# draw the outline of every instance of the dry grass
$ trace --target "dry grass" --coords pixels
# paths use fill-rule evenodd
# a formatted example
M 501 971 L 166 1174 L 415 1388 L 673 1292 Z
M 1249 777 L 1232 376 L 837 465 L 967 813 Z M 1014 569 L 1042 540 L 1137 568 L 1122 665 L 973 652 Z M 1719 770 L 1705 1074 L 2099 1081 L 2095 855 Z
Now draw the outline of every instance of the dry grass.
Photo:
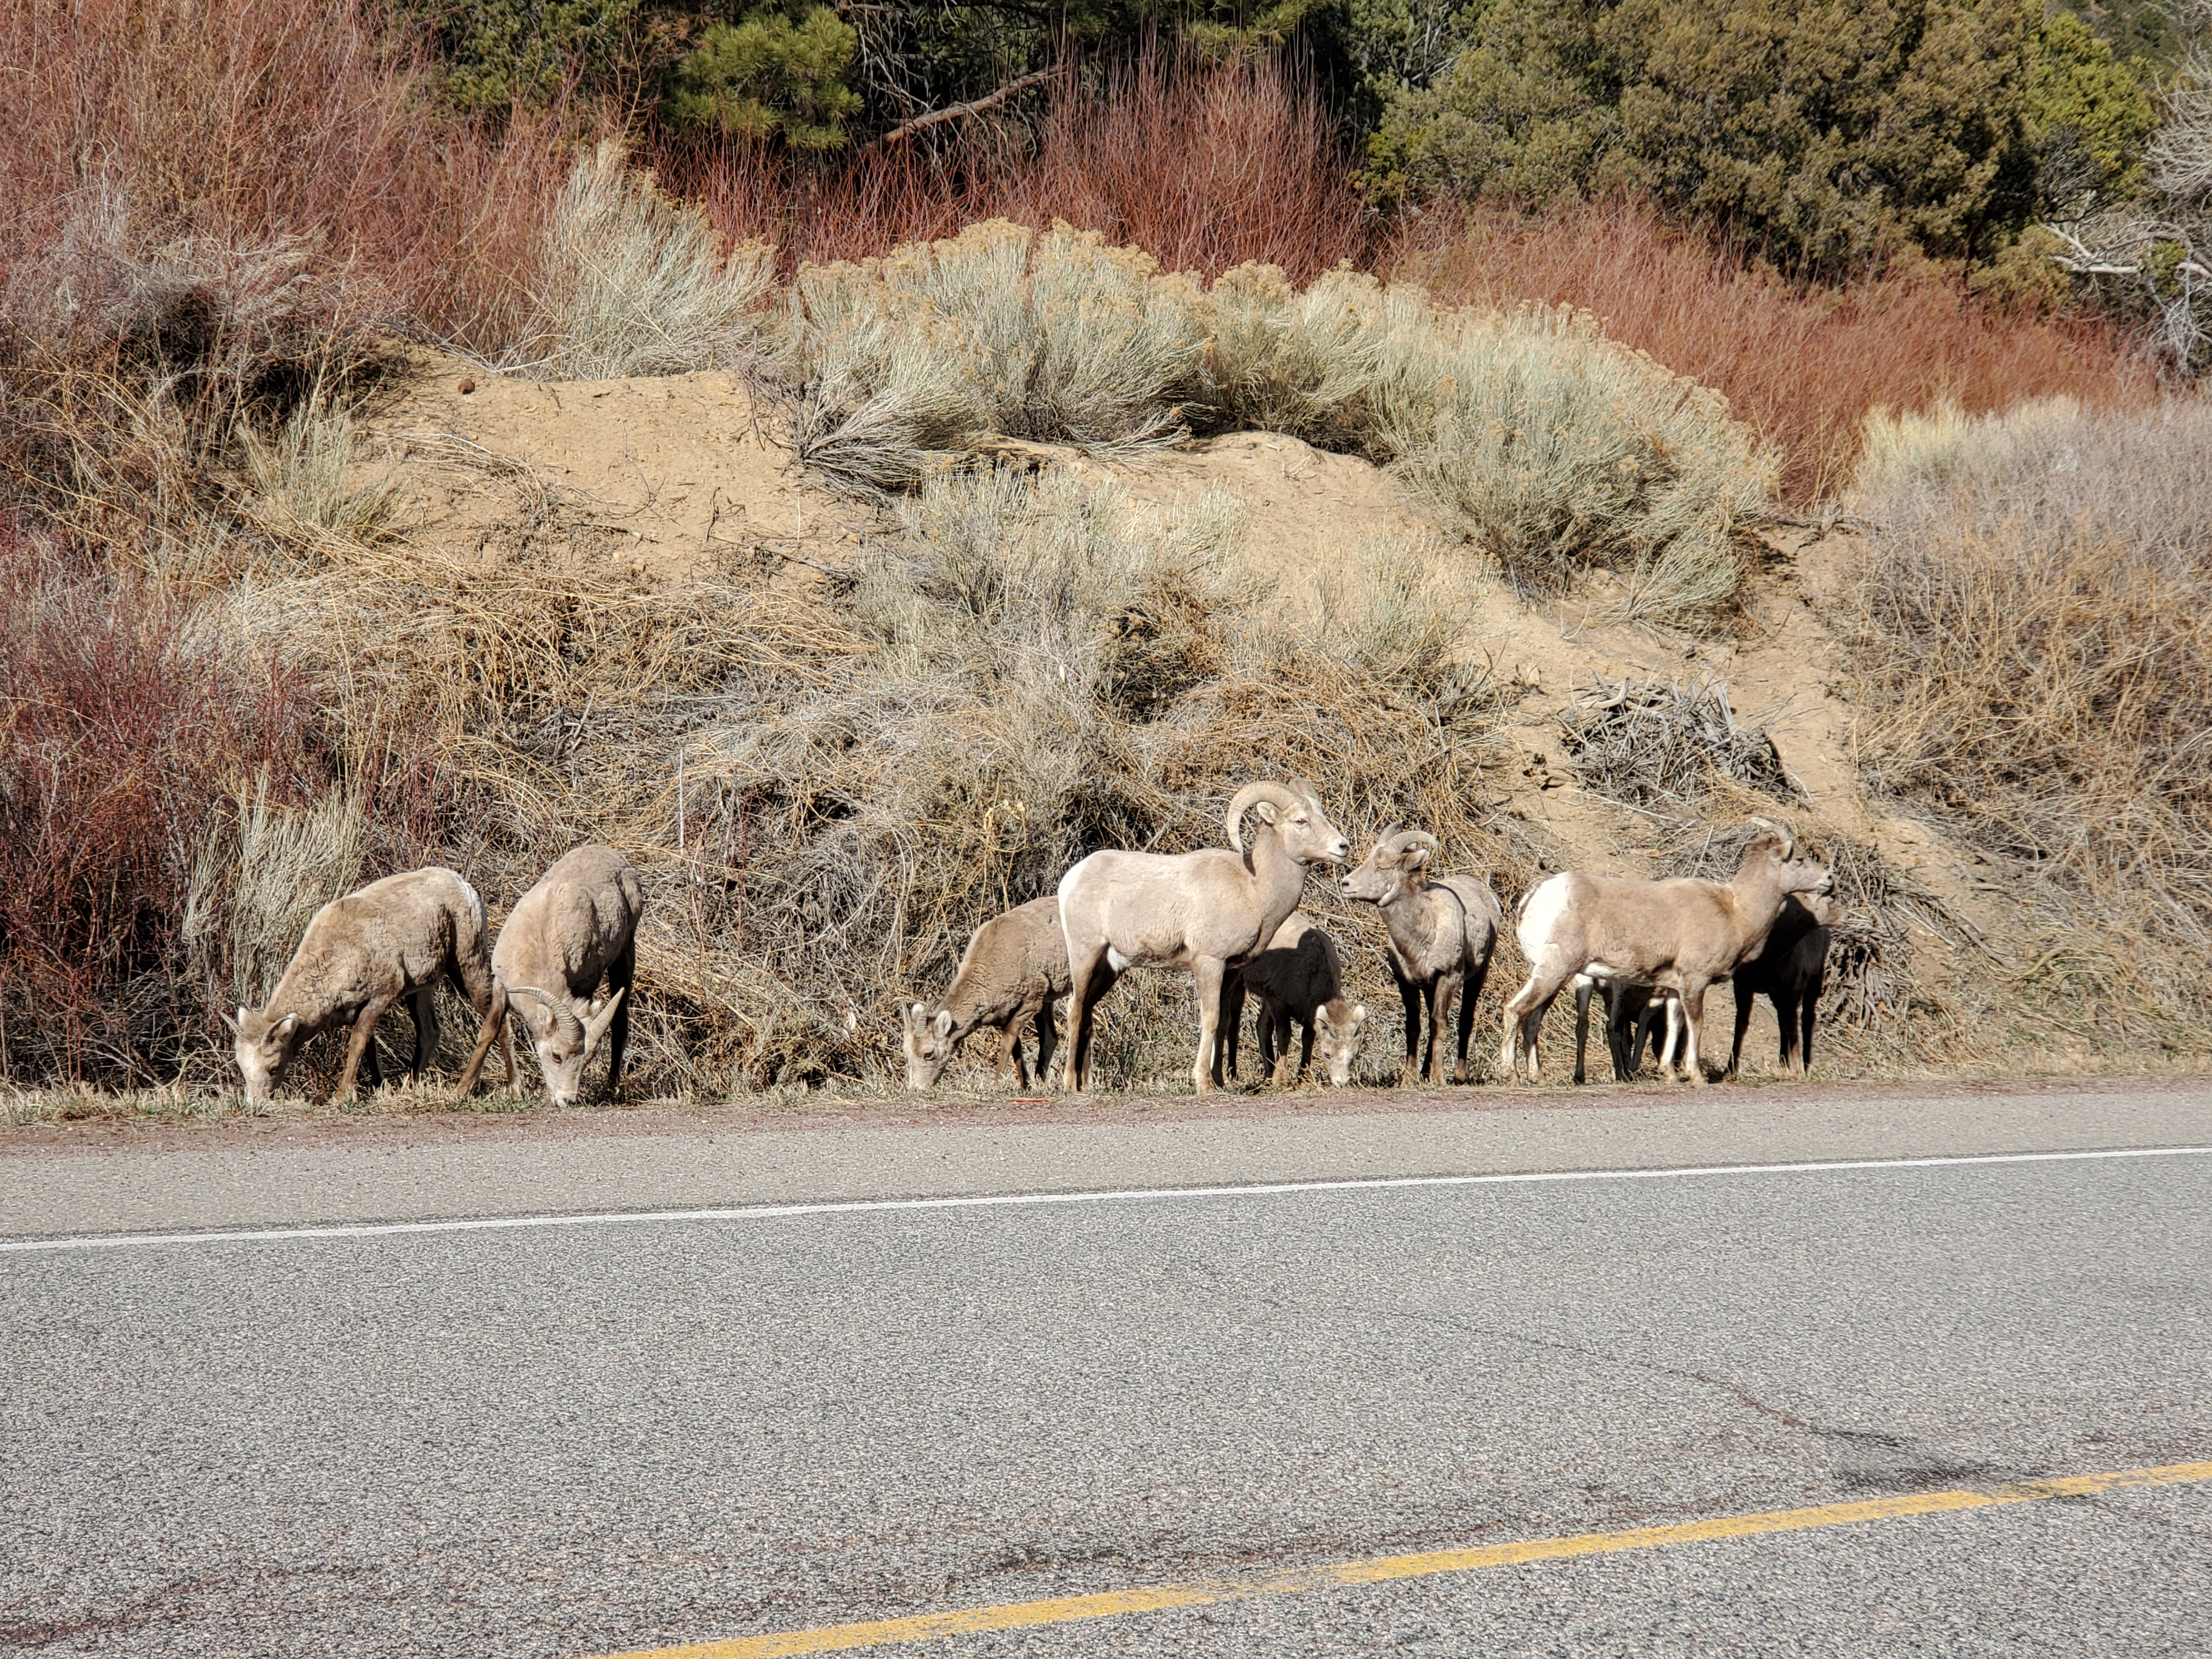
M 2050 999 L 2040 1018 L 2083 1042 L 2113 1049 L 2168 1045 L 2201 1052 L 2204 995 L 2199 964 L 2212 942 L 2212 792 L 2205 760 L 2212 744 L 2212 603 L 2205 552 L 2212 539 L 2212 413 L 2195 401 L 2106 415 L 2047 404 L 2009 417 L 1876 423 L 1853 505 L 1871 522 L 1864 571 L 1836 609 L 1850 646 L 1853 694 L 1868 712 L 1860 759 L 1871 782 L 1983 851 L 2022 907 L 2014 937 L 2002 941 L 2010 980 Z
M 662 195 L 651 175 L 629 170 L 623 146 L 608 140 L 576 161 L 545 227 L 532 283 L 532 312 L 523 336 L 505 354 L 506 365 L 547 380 L 588 380 L 682 373 L 725 363 L 754 346 L 763 323 L 758 313 L 774 289 L 774 253 L 764 243 L 740 243 L 726 253 L 703 212 Z
M 1761 264 L 1719 253 L 1700 235 L 1669 228 L 1654 210 L 1630 203 L 1557 209 L 1535 220 L 1510 216 L 1417 222 L 1382 263 L 1395 276 L 1429 283 L 1442 299 L 1486 307 L 1539 303 L 1591 312 L 1609 335 L 1726 396 L 1733 410 L 1778 452 L 1784 497 L 1801 505 L 1834 495 L 1849 482 L 1867 414 L 1874 409 L 1919 410 L 1948 398 L 1971 412 L 2002 411 L 2027 399 L 2066 395 L 2098 406 L 2138 406 L 2157 397 L 2157 379 L 2150 358 L 2115 326 L 2092 319 L 2016 313 L 1972 301 L 1939 268 L 1901 268 L 1876 281 L 1837 289 L 1791 283 Z

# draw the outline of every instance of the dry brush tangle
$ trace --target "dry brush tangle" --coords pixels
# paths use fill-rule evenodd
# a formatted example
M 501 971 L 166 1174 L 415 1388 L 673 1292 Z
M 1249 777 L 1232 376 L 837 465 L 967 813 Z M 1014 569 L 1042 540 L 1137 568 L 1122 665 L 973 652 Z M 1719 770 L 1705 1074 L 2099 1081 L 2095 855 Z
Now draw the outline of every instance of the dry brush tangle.
M 1954 832 L 1996 866 L 2016 907 L 2004 938 L 1992 939 L 1993 964 L 2007 985 L 2037 991 L 2038 1020 L 2092 1048 L 2201 1053 L 2205 998 L 2199 963 L 2212 946 L 2212 414 L 2193 398 L 2144 410 L 2100 414 L 2061 400 L 2025 406 L 2003 417 L 1971 417 L 1953 409 L 1873 424 L 1852 504 L 1868 522 L 1868 556 L 1832 609 L 1850 650 L 1850 691 L 1865 713 L 1861 763 L 1881 794 Z

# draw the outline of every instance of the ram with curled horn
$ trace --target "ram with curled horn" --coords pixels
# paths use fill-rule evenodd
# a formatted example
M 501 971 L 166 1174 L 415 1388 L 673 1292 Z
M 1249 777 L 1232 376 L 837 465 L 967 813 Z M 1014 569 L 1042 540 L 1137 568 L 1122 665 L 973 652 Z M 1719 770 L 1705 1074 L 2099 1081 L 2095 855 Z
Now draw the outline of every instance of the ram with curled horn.
M 1695 878 L 1641 880 L 1570 872 L 1547 878 L 1522 900 L 1516 932 L 1532 968 L 1528 979 L 1507 1005 L 1499 1069 L 1512 1075 L 1524 1050 L 1532 1079 L 1540 1075 L 1539 1034 L 1542 1016 L 1564 986 L 1580 978 L 1608 988 L 1616 984 L 1656 988 L 1678 1000 L 1686 1030 L 1686 1066 L 1692 1082 L 1706 1082 L 1699 1055 L 1699 1025 L 1706 988 L 1759 954 L 1791 897 L 1831 891 L 1832 873 L 1814 858 L 1799 857 L 1794 836 L 1766 819 L 1754 819 L 1735 877 L 1726 884 Z
M 1200 1030 L 1192 1075 L 1198 1093 L 1208 1090 L 1214 1069 L 1224 975 L 1267 948 L 1297 905 L 1310 866 L 1344 860 L 1349 843 L 1329 821 L 1310 783 L 1266 781 L 1246 784 L 1230 802 L 1223 820 L 1231 847 L 1170 855 L 1115 850 L 1093 853 L 1063 876 L 1058 894 L 1070 976 L 1070 1010 L 1063 1077 L 1067 1089 L 1079 1092 L 1090 1085 L 1090 1044 L 1097 1003 L 1132 966 L 1190 970 L 1195 977 Z M 1247 839 L 1247 817 L 1259 826 Z
M 1439 846 L 1436 837 L 1423 830 L 1404 830 L 1395 823 L 1343 882 L 1346 897 L 1376 906 L 1389 937 L 1386 957 L 1404 1005 L 1407 1050 L 1402 1081 L 1411 1084 L 1425 1073 L 1431 1084 L 1443 1084 L 1446 1055 L 1443 1037 L 1455 996 L 1459 1000 L 1454 1080 L 1467 1081 L 1474 1013 L 1492 961 L 1503 915 L 1501 903 L 1486 882 L 1469 875 L 1434 875 L 1430 868 Z M 1428 1024 L 1428 1049 L 1424 1065 L 1419 1044 L 1425 1012 Z
M 620 853 L 601 845 L 576 848 L 556 863 L 516 904 L 492 951 L 495 1011 L 484 1022 L 461 1086 L 470 1088 L 495 1037 L 503 1043 L 509 1077 L 514 1076 L 508 1015 L 522 1024 L 534 1050 L 552 1104 L 568 1106 L 580 1098 L 585 1066 L 605 1040 L 610 1051 L 609 1097 L 617 1091 L 626 1048 L 635 962 L 635 933 L 645 903 L 635 870 Z

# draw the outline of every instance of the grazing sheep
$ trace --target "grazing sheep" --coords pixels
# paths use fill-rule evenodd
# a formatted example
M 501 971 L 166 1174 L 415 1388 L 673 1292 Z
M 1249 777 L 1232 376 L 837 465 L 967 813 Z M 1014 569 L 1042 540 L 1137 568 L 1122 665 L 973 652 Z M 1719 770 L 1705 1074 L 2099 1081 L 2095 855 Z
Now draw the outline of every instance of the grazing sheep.
M 1468 875 L 1430 877 L 1425 869 L 1438 844 L 1427 832 L 1393 830 L 1380 840 L 1363 863 L 1344 879 L 1346 896 L 1377 906 L 1390 938 L 1386 957 L 1404 1004 L 1407 1049 L 1402 1083 L 1416 1083 L 1422 1074 L 1419 1043 L 1424 1007 L 1429 1014 L 1429 1043 L 1425 1069 L 1435 1085 L 1443 1082 L 1444 1052 L 1439 1039 L 1455 995 L 1461 996 L 1455 1081 L 1465 1081 L 1475 1006 L 1483 988 L 1503 918 L 1502 906 L 1487 884 Z
M 1822 993 L 1832 927 L 1841 918 L 1842 906 L 1833 897 L 1814 895 L 1793 898 L 1785 904 L 1759 954 L 1738 965 L 1734 975 L 1735 1006 L 1735 1031 L 1727 1073 L 1736 1073 L 1756 994 L 1765 994 L 1775 1005 L 1780 1030 L 1781 1065 L 1802 1076 L 1808 1073 L 1819 1002 Z
M 1069 972 L 1057 896 L 1050 896 L 1029 902 L 986 921 L 972 934 L 944 1000 L 933 1012 L 917 1000 L 902 1010 L 906 1086 L 915 1092 L 933 1088 L 965 1036 L 981 1027 L 1000 1033 L 998 1068 L 1012 1067 L 1018 1089 L 1030 1085 L 1020 1042 L 1024 1025 L 1034 1018 L 1037 1047 L 1036 1079 L 1042 1085 L 1055 1048 L 1054 1003 L 1069 991 Z
M 1212 848 L 1174 855 L 1103 850 L 1083 860 L 1063 877 L 1058 893 L 1070 969 L 1071 1012 L 1063 1085 L 1079 1093 L 1089 1085 L 1089 1048 L 1096 1004 L 1131 966 L 1188 968 L 1195 976 L 1200 1029 L 1192 1075 L 1196 1092 L 1206 1092 L 1212 1073 L 1224 975 L 1263 950 L 1296 907 L 1310 863 L 1342 860 L 1350 849 L 1308 785 L 1261 781 L 1246 785 L 1231 802 L 1224 820 L 1232 850 Z M 1249 811 L 1262 826 L 1246 848 L 1240 823 Z
M 500 934 L 492 958 L 499 1006 L 483 1026 L 462 1086 L 471 1086 L 495 1035 L 507 1044 L 510 1080 L 514 1075 L 506 1015 L 511 1012 L 530 1038 L 552 1104 L 566 1107 L 580 1097 L 584 1066 L 611 1032 L 609 1097 L 618 1090 L 628 1037 L 628 994 L 635 975 L 635 934 L 645 902 L 636 872 L 623 855 L 610 848 L 586 844 L 565 854 L 519 900 Z M 611 994 L 605 1002 L 593 1001 L 604 980 Z
M 1248 992 L 1257 1000 L 1255 1030 L 1263 1064 L 1269 1066 L 1277 1086 L 1287 1086 L 1311 1065 L 1318 1041 L 1322 1064 L 1334 1087 L 1348 1085 L 1367 1014 L 1364 1005 L 1352 1005 L 1344 996 L 1341 960 L 1334 941 L 1303 911 L 1293 911 L 1264 951 L 1224 975 L 1219 1027 L 1221 1069 L 1235 1077 L 1243 1002 Z M 1288 1044 L 1294 1018 L 1304 1030 L 1297 1066 L 1291 1066 Z
M 1517 1071 L 1516 1045 L 1526 1046 L 1532 1080 L 1539 1075 L 1538 1027 L 1553 997 L 1576 975 L 1662 987 L 1678 994 L 1687 1029 L 1687 1065 L 1694 1083 L 1705 1083 L 1697 1042 L 1705 989 L 1760 951 L 1788 896 L 1827 891 L 1833 883 L 1830 871 L 1812 858 L 1796 859 L 1794 838 L 1770 825 L 1746 846 L 1737 873 L 1729 884 L 1695 879 L 1648 881 L 1567 872 L 1540 882 L 1522 902 L 1518 938 L 1532 967 L 1529 979 L 1508 1003 L 1499 1068 L 1510 1076 Z
M 311 920 L 291 962 L 262 1011 L 242 1007 L 228 1022 L 234 1035 L 234 1053 L 249 1101 L 267 1099 L 275 1081 L 311 1036 L 337 1026 L 350 1028 L 343 1068 L 333 1099 L 352 1099 L 357 1072 L 365 1061 L 372 1090 L 383 1080 L 373 1036 L 377 1020 L 397 1000 L 410 999 L 416 1038 L 409 1074 L 418 1079 L 437 1048 L 434 988 L 442 974 L 482 1018 L 490 1018 L 497 989 L 485 945 L 489 929 L 484 907 L 472 886 L 452 870 L 434 866 L 384 878 L 321 908 Z M 474 1065 L 463 1079 L 463 1092 L 474 1086 Z

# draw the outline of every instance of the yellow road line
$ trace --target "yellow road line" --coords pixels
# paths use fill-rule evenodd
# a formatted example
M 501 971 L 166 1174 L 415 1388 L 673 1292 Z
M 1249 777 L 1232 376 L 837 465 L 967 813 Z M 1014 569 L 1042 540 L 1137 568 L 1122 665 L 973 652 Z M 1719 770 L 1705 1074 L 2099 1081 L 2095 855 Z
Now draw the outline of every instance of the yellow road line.
M 924 1641 L 948 1636 L 1057 1625 L 1107 1617 L 1524 1564 L 2083 1496 L 2130 1489 L 2212 1480 L 2212 1461 L 2021 1482 L 1981 1492 L 1956 1489 L 1605 1533 L 1528 1540 L 1489 1546 L 1352 1561 L 1252 1579 L 1201 1581 L 848 1624 L 606 1656 L 601 1659 L 771 1659 Z

